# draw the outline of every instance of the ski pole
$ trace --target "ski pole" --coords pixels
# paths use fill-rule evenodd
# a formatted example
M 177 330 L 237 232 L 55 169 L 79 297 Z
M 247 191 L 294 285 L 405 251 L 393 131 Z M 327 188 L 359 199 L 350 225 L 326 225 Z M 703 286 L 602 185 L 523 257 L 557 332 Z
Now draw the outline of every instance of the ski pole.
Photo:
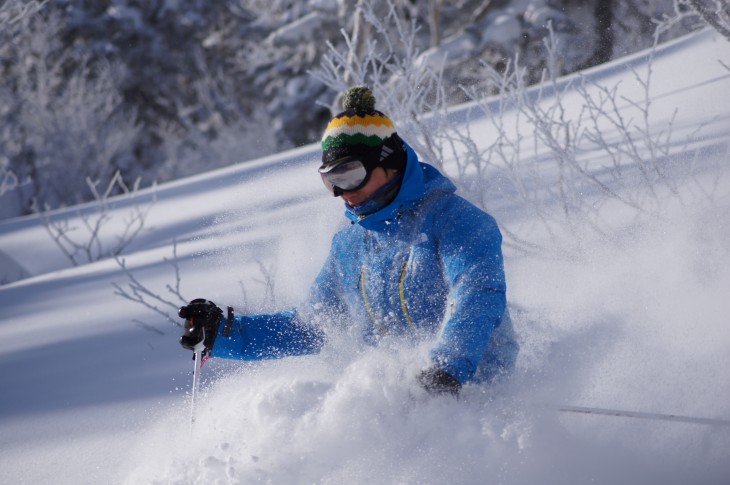
M 696 417 L 677 415 L 641 412 L 611 409 L 574 406 L 558 406 L 557 409 L 560 412 L 622 417 L 680 422 L 696 424 L 703 424 L 715 426 L 730 426 L 730 420 L 717 419 L 713 418 Z
M 194 364 L 193 373 L 193 380 L 191 392 L 191 431 L 196 419 L 196 399 L 199 392 L 201 375 L 203 365 L 210 356 L 213 343 L 222 318 L 222 310 L 209 300 L 201 299 L 196 299 L 191 301 L 189 305 L 181 307 L 178 311 L 178 316 L 185 319 L 184 332 L 180 339 L 180 343 L 183 348 L 190 349 L 194 351 L 193 360 Z M 229 317 L 232 321 L 233 309 L 229 307 Z
M 191 429 L 195 422 L 195 414 L 196 398 L 199 388 L 200 376 L 202 369 L 203 361 L 202 356 L 204 348 L 205 348 L 203 340 L 202 340 L 194 346 L 194 359 L 193 380 L 191 398 Z

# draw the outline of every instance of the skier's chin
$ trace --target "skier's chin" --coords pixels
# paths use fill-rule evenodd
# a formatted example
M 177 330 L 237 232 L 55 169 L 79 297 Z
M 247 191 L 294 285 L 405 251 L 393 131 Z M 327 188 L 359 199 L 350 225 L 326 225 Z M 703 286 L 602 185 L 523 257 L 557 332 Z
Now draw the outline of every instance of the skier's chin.
M 344 201 L 351 207 L 356 208 L 364 202 L 366 198 L 364 196 L 359 190 L 355 192 L 341 194 Z

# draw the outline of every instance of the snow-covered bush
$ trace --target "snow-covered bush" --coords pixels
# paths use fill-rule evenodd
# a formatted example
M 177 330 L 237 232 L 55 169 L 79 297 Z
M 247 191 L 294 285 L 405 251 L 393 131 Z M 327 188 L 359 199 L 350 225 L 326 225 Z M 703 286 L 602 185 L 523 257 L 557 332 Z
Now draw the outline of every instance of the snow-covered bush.
M 116 83 L 123 74 L 122 66 L 100 61 L 94 62 L 88 55 L 64 46 L 58 35 L 64 28 L 62 19 L 56 14 L 46 16 L 37 14 L 18 21 L 23 25 L 11 41 L 3 44 L 3 54 L 19 61 L 9 70 L 13 73 L 12 82 L 3 84 L 0 90 L 0 118 L 3 128 L 0 134 L 0 149 L 7 160 L 8 167 L 19 179 L 31 181 L 18 187 L 14 194 L 21 213 L 28 213 L 34 204 L 55 206 L 81 203 L 87 196 L 85 178 L 109 180 L 117 170 L 131 169 L 133 156 L 133 141 L 139 132 L 134 113 L 126 110 Z

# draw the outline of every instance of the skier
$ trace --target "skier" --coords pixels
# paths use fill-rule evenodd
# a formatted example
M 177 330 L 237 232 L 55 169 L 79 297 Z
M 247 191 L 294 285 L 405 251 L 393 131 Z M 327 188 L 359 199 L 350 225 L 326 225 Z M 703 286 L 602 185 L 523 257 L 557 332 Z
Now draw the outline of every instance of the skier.
M 506 290 L 500 232 L 494 218 L 455 194 L 456 187 L 433 166 L 420 162 L 414 150 L 399 137 L 390 118 L 375 109 L 375 98 L 368 88 L 361 86 L 349 89 L 343 99 L 344 111 L 330 120 L 322 139 L 322 163 L 318 170 L 328 191 L 342 198 L 351 224 L 334 236 L 328 258 L 310 290 L 306 303 L 295 310 L 263 315 L 234 315 L 231 308 L 225 319 L 222 310 L 209 300 L 197 299 L 180 309 L 180 316 L 187 319 L 185 335 L 180 339 L 184 348 L 191 348 L 203 339 L 207 356 L 251 360 L 318 353 L 325 342 L 323 319 L 360 327 L 365 340 L 374 344 L 387 334 L 415 339 L 427 337 L 434 339 L 430 365 L 419 374 L 418 381 L 429 393 L 457 393 L 465 382 L 489 380 L 512 369 L 518 349 L 506 305 Z

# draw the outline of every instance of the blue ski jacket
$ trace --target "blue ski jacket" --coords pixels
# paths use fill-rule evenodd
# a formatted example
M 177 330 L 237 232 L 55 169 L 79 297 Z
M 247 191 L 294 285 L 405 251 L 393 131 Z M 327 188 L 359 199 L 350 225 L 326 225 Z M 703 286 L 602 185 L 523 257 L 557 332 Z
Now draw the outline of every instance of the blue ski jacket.
M 305 305 L 296 310 L 264 315 L 235 316 L 229 336 L 221 335 L 228 322 L 223 322 L 212 353 L 216 357 L 251 360 L 318 353 L 324 344 L 325 333 L 312 316 L 326 316 L 332 321 L 360 327 L 365 341 L 375 343 L 386 334 L 415 339 L 436 337 L 431 357 L 436 367 L 449 373 L 461 382 L 489 379 L 513 367 L 518 349 L 506 306 L 506 291 L 500 230 L 492 217 L 456 194 L 456 187 L 434 167 L 419 161 L 415 152 L 406 144 L 407 162 L 400 191 L 391 203 L 377 212 L 362 219 L 347 211 L 351 224 L 334 236 L 328 258 L 311 288 Z

